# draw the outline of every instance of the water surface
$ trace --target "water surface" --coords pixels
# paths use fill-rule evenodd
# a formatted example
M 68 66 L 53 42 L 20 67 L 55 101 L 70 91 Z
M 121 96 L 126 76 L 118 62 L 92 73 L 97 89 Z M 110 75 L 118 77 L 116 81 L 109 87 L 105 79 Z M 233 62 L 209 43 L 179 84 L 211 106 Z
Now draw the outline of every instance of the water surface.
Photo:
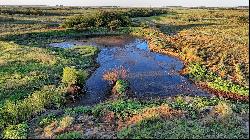
M 81 97 L 80 104 L 93 104 L 98 103 L 104 100 L 108 95 L 109 90 L 110 92 L 110 87 L 108 82 L 102 79 L 102 76 L 105 71 L 121 66 L 125 67 L 128 71 L 128 80 L 131 88 L 134 93 L 134 96 L 138 98 L 145 97 L 153 98 L 158 97 L 166 97 L 176 95 L 182 95 L 180 94 L 195 96 L 210 96 L 209 94 L 195 86 L 192 82 L 185 77 L 181 76 L 178 72 L 183 68 L 183 63 L 176 58 L 152 52 L 148 48 L 147 41 L 141 39 L 130 37 L 117 36 L 115 37 L 105 37 L 91 38 L 83 40 L 65 42 L 59 43 L 54 43 L 50 45 L 57 47 L 68 48 L 73 46 L 86 45 L 90 45 L 98 47 L 100 49 L 100 53 L 98 54 L 97 61 L 100 65 L 86 82 L 87 93 Z

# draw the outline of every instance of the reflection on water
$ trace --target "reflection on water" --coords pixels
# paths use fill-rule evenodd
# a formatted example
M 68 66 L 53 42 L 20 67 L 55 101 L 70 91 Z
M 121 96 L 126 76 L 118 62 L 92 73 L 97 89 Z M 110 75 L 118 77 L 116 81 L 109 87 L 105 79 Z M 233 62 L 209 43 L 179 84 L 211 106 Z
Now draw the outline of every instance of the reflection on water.
M 80 104 L 92 104 L 97 103 L 105 99 L 110 89 L 108 82 L 103 80 L 102 77 L 103 73 L 106 71 L 116 67 L 121 66 L 125 67 L 128 71 L 128 79 L 130 86 L 134 93 L 136 97 L 158 97 L 171 96 L 179 94 L 191 95 L 204 96 L 209 96 L 209 95 L 197 87 L 186 78 L 182 76 L 177 72 L 182 69 L 183 65 L 182 62 L 177 59 L 173 57 L 168 56 L 148 51 L 148 45 L 146 41 L 141 39 L 128 37 L 123 37 L 105 37 L 93 38 L 86 40 L 73 41 L 60 43 L 54 43 L 50 45 L 57 47 L 61 47 L 66 48 L 79 45 L 93 45 L 100 48 L 100 52 L 98 55 L 97 61 L 100 65 L 92 75 L 86 82 L 87 92 L 81 99 Z

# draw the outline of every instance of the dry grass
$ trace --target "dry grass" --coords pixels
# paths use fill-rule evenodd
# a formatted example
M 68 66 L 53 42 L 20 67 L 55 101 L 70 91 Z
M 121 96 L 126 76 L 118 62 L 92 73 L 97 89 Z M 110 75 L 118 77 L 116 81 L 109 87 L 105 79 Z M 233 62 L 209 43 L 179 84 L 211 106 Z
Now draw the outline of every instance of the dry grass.
M 161 106 L 157 107 L 146 108 L 142 111 L 139 113 L 128 118 L 123 125 L 128 126 L 139 123 L 140 122 L 143 120 L 145 120 L 153 118 L 157 118 L 159 117 L 163 119 L 169 119 L 182 116 L 183 114 L 183 112 L 179 110 L 175 110 L 170 108 L 168 105 L 162 104 Z M 125 126 L 122 126 L 120 125 L 118 129 L 120 129 Z
M 71 126 L 74 120 L 74 118 L 69 116 L 66 116 L 62 118 L 59 122 L 57 121 L 52 122 L 52 123 L 44 128 L 43 135 L 44 138 L 51 138 L 56 137 L 54 136 L 60 133 L 63 133 L 65 130 Z

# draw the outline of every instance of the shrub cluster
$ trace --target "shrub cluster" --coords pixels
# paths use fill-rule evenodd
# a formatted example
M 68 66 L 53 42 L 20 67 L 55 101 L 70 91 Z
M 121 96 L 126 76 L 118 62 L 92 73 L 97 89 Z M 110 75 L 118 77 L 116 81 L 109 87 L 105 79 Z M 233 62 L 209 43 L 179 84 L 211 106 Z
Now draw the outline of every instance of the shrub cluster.
M 127 13 L 126 11 L 126 15 L 132 18 L 137 17 L 145 17 L 154 16 L 162 14 L 165 14 L 169 11 L 166 9 L 153 9 L 149 8 L 151 9 L 139 8 L 132 8 L 134 9 L 130 9 Z
M 131 25 L 131 19 L 129 18 L 138 17 L 142 17 L 153 16 L 166 13 L 168 11 L 165 9 L 128 9 L 130 10 L 117 11 L 109 11 L 101 10 L 99 11 L 95 14 L 89 14 L 74 16 L 66 20 L 62 25 L 62 27 L 69 28 L 82 29 L 86 29 L 96 27 L 103 27 L 107 28 L 111 30 L 114 30 L 119 27 L 127 27 Z
M 113 30 L 119 27 L 125 27 L 129 26 L 131 22 L 128 16 L 123 15 L 121 12 L 109 11 L 99 11 L 95 14 L 87 15 L 82 15 L 74 16 L 65 21 L 62 26 L 67 28 L 86 29 L 96 27 L 105 27 L 110 29 Z
M 63 75 L 62 82 L 68 86 L 72 85 L 76 85 L 81 84 L 87 79 L 88 75 L 89 74 L 85 71 L 81 71 L 74 69 L 76 68 L 69 67 L 65 67 L 63 70 Z

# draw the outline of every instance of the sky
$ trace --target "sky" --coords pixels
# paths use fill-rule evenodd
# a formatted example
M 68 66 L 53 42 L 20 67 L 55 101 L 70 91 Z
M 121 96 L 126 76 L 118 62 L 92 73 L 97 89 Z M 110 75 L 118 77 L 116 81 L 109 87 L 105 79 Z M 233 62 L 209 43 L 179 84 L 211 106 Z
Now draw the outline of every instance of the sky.
M 218 7 L 223 7 L 244 6 L 249 6 L 249 0 L 0 0 L 0 5 L 48 5 L 53 6 L 57 5 L 72 6 L 120 6 L 141 7 L 147 7 L 151 6 L 152 7 L 173 6 L 183 6 L 188 7 L 197 6 Z

